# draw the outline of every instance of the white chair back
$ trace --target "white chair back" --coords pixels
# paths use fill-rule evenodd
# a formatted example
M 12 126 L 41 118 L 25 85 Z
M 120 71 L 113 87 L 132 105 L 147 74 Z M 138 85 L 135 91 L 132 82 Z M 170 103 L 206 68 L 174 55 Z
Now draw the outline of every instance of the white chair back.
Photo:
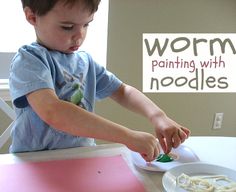
M 1 98 L 0 99 L 0 108 L 8 117 L 14 121 L 14 120 L 16 117 L 14 110 Z M 0 148 L 2 148 L 2 147 L 7 141 L 10 137 L 11 130 L 12 124 L 14 122 L 12 122 L 5 130 L 2 134 L 1 136 L 0 134 Z

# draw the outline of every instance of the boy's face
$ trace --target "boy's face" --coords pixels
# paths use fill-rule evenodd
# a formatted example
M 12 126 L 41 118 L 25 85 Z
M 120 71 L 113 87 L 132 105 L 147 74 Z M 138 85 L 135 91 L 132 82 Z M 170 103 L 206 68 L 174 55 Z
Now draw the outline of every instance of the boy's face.
M 71 53 L 75 51 L 80 47 L 84 40 L 86 36 L 88 24 L 93 20 L 94 13 L 93 15 L 89 10 L 83 8 L 83 6 L 76 4 L 72 7 L 66 6 L 60 2 L 55 5 L 55 7 L 44 16 L 39 16 L 35 15 L 35 20 L 34 25 L 37 37 L 37 41 L 45 46 L 50 49 L 55 50 L 66 53 Z

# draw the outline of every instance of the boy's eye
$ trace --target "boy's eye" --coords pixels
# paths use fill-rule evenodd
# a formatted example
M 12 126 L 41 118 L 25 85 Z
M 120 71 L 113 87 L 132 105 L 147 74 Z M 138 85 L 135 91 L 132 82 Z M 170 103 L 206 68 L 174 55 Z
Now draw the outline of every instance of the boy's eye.
M 68 31 L 72 30 L 73 28 L 73 26 L 61 26 L 62 29 Z
M 89 23 L 88 23 L 83 26 L 86 28 L 89 26 Z

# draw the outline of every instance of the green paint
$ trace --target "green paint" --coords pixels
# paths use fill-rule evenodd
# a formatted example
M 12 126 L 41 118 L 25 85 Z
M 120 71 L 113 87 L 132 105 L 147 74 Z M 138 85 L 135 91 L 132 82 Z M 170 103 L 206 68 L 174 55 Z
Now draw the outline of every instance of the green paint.
M 155 161 L 163 162 L 164 163 L 173 161 L 174 159 L 167 154 L 159 154 L 159 157 L 158 155 Z
M 76 90 L 72 96 L 71 97 L 71 102 L 77 105 L 78 104 L 80 103 L 83 97 L 83 94 L 81 90 L 79 85 L 77 84 L 73 85 L 73 88 L 76 89 Z

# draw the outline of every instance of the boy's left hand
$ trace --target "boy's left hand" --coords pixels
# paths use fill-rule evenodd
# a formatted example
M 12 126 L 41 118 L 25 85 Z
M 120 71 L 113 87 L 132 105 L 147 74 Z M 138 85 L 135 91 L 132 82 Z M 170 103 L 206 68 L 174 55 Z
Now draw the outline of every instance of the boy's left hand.
M 165 115 L 161 116 L 158 116 L 153 119 L 152 120 L 153 123 L 155 128 L 155 132 L 158 139 L 163 150 L 166 154 L 170 152 L 172 148 L 176 148 L 188 138 L 190 134 L 190 130 L 178 124 L 174 121 Z

